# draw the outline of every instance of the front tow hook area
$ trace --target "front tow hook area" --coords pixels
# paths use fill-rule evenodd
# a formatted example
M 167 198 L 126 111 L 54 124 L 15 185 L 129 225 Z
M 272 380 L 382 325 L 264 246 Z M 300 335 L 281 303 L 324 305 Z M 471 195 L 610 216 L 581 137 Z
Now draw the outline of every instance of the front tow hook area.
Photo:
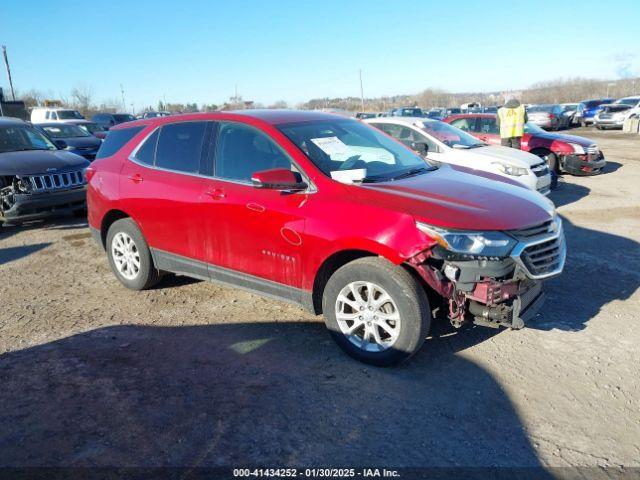
M 501 326 L 514 329 L 520 329 L 524 327 L 526 322 L 533 318 L 538 312 L 543 305 L 545 296 L 542 290 L 542 284 L 538 283 L 527 291 L 513 298 L 512 302 L 493 305 L 485 305 L 473 300 L 469 304 L 469 312 L 474 316 L 474 324 L 487 327 L 498 328 Z

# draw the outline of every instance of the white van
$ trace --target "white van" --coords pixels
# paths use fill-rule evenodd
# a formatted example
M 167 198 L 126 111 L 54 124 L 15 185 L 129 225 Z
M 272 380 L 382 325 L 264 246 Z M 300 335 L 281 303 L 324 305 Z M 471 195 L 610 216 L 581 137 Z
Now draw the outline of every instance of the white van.
M 41 123 L 74 121 L 79 120 L 83 120 L 84 118 L 77 110 L 58 107 L 35 107 L 31 112 L 31 122 L 35 124 Z

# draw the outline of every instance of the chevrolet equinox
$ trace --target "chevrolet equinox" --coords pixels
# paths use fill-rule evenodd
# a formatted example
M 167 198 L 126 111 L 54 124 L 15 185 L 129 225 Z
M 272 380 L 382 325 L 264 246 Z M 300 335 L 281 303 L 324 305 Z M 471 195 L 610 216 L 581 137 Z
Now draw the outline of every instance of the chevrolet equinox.
M 542 281 L 562 272 L 566 254 L 562 224 L 551 202 L 538 193 L 504 177 L 453 165 L 432 166 L 403 144 L 359 121 L 318 112 L 253 110 L 151 118 L 112 127 L 93 164 L 88 169 L 88 217 L 93 236 L 106 251 L 113 273 L 124 286 L 138 290 L 152 287 L 165 272 L 220 282 L 301 305 L 321 315 L 338 345 L 350 355 L 369 364 L 390 365 L 406 359 L 419 350 L 429 331 L 433 311 L 439 306 L 456 328 L 469 321 L 483 326 L 519 328 L 538 311 L 543 301 Z

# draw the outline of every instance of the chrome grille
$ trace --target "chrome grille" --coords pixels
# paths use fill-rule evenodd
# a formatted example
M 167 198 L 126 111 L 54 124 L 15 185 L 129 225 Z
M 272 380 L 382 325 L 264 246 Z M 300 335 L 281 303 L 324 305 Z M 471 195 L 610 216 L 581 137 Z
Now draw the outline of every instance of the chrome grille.
M 529 277 L 533 279 L 543 279 L 559 274 L 563 269 L 566 256 L 566 248 L 561 219 L 557 217 L 539 224 L 521 229 L 507 232 L 518 240 L 518 243 L 511 253 L 512 258 L 518 263 Z
M 51 174 L 26 176 L 22 178 L 31 186 L 31 190 L 35 192 L 49 191 L 72 188 L 87 184 L 82 170 L 68 172 Z
M 552 227 L 553 220 L 549 220 L 540 224 L 522 229 L 510 231 L 512 235 L 519 239 L 528 239 L 547 233 L 551 233 L 555 231 Z
M 526 247 L 521 254 L 521 259 L 528 271 L 535 276 L 542 276 L 552 274 L 558 270 L 561 266 L 563 254 L 563 237 L 561 236 L 549 240 Z
M 544 163 L 540 163 L 540 164 L 532 166 L 531 169 L 533 172 L 537 177 L 541 177 L 546 176 L 549 172 L 548 166 Z

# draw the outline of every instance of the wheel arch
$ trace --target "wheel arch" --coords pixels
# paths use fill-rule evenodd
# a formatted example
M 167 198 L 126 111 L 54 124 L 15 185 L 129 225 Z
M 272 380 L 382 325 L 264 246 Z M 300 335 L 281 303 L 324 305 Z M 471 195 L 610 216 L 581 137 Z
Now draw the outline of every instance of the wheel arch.
M 102 246 L 106 249 L 106 244 L 107 234 L 110 226 L 116 221 L 125 218 L 130 218 L 130 215 L 123 211 L 118 209 L 112 209 L 105 214 L 102 219 L 100 229 L 100 238 Z
M 357 249 L 346 249 L 335 252 L 325 259 L 320 266 L 314 278 L 312 293 L 313 310 L 316 315 L 322 314 L 322 300 L 325 288 L 330 277 L 341 267 L 357 259 L 365 257 L 376 257 L 380 255 L 369 250 Z

